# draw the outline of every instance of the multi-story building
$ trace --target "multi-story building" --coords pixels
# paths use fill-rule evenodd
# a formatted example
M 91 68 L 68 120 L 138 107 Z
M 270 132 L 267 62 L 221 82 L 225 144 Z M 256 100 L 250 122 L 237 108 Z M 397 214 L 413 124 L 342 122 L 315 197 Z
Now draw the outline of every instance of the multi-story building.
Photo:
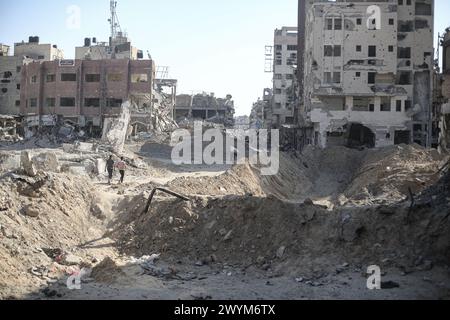
M 336 144 L 343 145 L 375 147 L 414 142 L 430 147 L 432 142 L 431 124 L 433 49 L 434 0 L 341 1 L 331 2 L 327 1 L 299 0 L 299 8 L 305 5 L 305 11 L 304 82 L 304 100 L 300 111 L 306 130 L 306 142 L 323 147 Z
M 294 113 L 293 88 L 296 66 L 297 68 L 297 27 L 283 27 L 280 29 L 276 29 L 274 35 L 274 56 L 273 79 L 273 103 L 271 113 L 271 119 L 268 119 L 274 127 L 278 127 L 284 124 L 293 124 L 294 120 Z
M 120 112 L 122 103 L 134 96 L 152 96 L 153 82 L 155 75 L 155 68 L 153 60 L 144 60 L 110 59 L 93 61 L 83 60 L 63 60 L 47 62 L 34 62 L 24 66 L 22 72 L 20 113 L 26 117 L 29 126 L 54 125 L 57 120 L 69 121 L 82 127 L 98 129 L 102 124 L 105 117 L 117 116 Z
M 58 49 L 56 45 L 46 44 L 39 44 L 39 37 L 29 37 L 29 42 L 27 43 L 23 42 L 14 44 L 14 56 L 11 56 L 9 51 L 10 47 L 5 45 L 0 45 L 0 114 L 9 115 L 18 115 L 20 111 L 21 70 L 23 65 L 27 64 L 35 60 L 38 61 L 49 61 L 63 58 L 63 51 Z

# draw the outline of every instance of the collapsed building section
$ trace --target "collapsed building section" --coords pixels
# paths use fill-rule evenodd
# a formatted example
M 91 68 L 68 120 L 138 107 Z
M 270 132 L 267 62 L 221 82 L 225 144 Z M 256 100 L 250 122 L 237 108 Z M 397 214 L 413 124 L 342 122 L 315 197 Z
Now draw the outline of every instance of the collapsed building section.
M 433 144 L 431 125 L 433 50 L 433 20 L 434 2 L 430 0 L 401 2 L 390 0 L 371 3 L 363 1 L 342 2 L 309 1 L 306 6 L 306 36 L 305 41 L 304 102 L 300 110 L 301 116 L 305 121 L 306 131 L 306 143 L 320 146 L 341 145 L 375 147 L 414 142 L 429 147 Z
M 273 90 L 269 88 L 264 89 L 263 98 L 259 100 L 253 104 L 251 113 L 250 118 L 250 126 L 255 129 L 261 129 L 267 127 L 268 122 L 267 121 L 271 112 L 272 103 L 273 99 Z
M 175 119 L 178 121 L 182 121 L 187 119 L 202 120 L 222 124 L 229 127 L 234 126 L 234 119 L 235 109 L 234 102 L 231 95 L 227 95 L 226 98 L 216 98 L 213 93 L 210 94 L 204 93 L 203 94 L 189 95 L 178 95 L 176 100 L 175 113 Z

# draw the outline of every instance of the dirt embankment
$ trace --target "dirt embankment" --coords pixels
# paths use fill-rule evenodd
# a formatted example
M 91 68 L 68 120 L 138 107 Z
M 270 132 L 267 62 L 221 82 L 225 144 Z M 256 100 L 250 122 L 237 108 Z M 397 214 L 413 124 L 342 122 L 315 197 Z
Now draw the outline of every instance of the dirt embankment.
M 406 269 L 419 266 L 426 259 L 448 263 L 450 240 L 449 236 L 450 226 L 445 210 L 435 210 L 429 206 L 419 206 L 410 211 L 410 202 L 405 200 L 412 183 L 416 194 L 436 184 L 439 178 L 437 172 L 443 158 L 431 151 L 427 151 L 417 146 L 398 146 L 379 150 L 356 151 L 344 148 L 332 148 L 325 150 L 308 149 L 298 157 L 282 154 L 279 175 L 264 177 L 259 175 L 257 168 L 248 165 L 235 167 L 224 175 L 212 178 L 191 178 L 174 181 L 168 186 L 193 198 L 191 203 L 179 202 L 173 199 L 161 198 L 154 202 L 149 214 L 141 214 L 147 200 L 142 195 L 129 202 L 134 204 L 133 210 L 121 216 L 121 222 L 116 229 L 116 236 L 124 253 L 138 255 L 161 253 L 174 259 L 200 260 L 205 262 L 218 260 L 222 262 L 249 266 L 275 264 L 287 270 L 299 267 L 313 270 L 315 266 L 335 265 L 344 261 L 364 264 L 380 261 L 390 262 L 395 260 L 397 265 Z M 333 209 L 302 202 L 308 198 L 316 200 L 325 197 L 337 202 Z M 443 204 L 448 208 L 448 201 L 445 197 Z
M 93 257 L 88 256 L 86 251 L 80 250 L 78 246 L 93 239 L 102 238 L 105 232 L 101 222 L 90 213 L 95 189 L 92 184 L 87 178 L 64 174 L 42 174 L 34 178 L 11 174 L 1 177 L 0 186 L 0 257 L 0 288 L 7 288 L 0 290 L 0 296 L 19 295 L 25 287 L 31 291 L 53 279 L 57 279 L 66 273 L 66 265 L 54 263 L 58 255 L 74 255 L 81 257 L 85 261 L 91 261 Z M 99 249 L 98 260 L 103 256 Z M 106 250 L 105 255 L 109 254 L 111 250 Z
M 346 205 L 351 206 L 363 206 L 381 204 L 392 204 L 403 200 L 409 196 L 409 188 L 415 195 L 435 183 L 439 177 L 438 171 L 445 159 L 435 151 L 426 150 L 417 145 L 402 145 L 381 149 L 360 151 L 341 147 L 334 147 L 323 150 L 310 147 L 306 148 L 302 154 L 293 155 L 284 153 L 280 153 L 280 168 L 278 174 L 271 176 L 262 176 L 257 166 L 245 165 L 238 165 L 220 176 L 199 178 L 193 177 L 176 179 L 170 183 L 168 187 L 185 194 L 219 196 L 235 195 L 274 196 L 281 200 L 300 202 L 310 199 L 319 203 L 324 200 L 328 201 L 333 207 Z
M 374 207 L 366 209 L 344 209 L 330 212 L 321 207 L 284 202 L 272 197 L 262 198 L 232 196 L 223 198 L 196 198 L 192 203 L 165 201 L 155 203 L 148 214 L 141 215 L 140 209 L 130 217 L 129 221 L 118 229 L 116 234 L 120 248 L 124 253 L 138 256 L 160 253 L 175 260 L 203 261 L 205 263 L 218 262 L 244 266 L 274 264 L 285 270 L 292 270 L 293 272 L 313 270 L 317 266 L 324 268 L 345 262 L 364 264 L 384 261 L 388 263 L 395 261 L 396 266 L 408 269 L 421 264 L 425 258 L 437 262 L 450 263 L 450 222 L 444 218 L 447 213 L 425 208 L 419 208 L 410 214 L 408 204 L 392 207 Z

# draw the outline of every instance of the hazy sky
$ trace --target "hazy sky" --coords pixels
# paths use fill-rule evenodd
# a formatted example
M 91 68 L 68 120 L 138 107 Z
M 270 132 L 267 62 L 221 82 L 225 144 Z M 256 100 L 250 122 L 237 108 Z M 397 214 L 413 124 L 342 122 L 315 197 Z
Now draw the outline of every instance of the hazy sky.
M 272 44 L 274 28 L 285 26 L 295 26 L 297 22 L 297 0 L 165 0 L 118 0 L 118 13 L 122 29 L 127 32 L 134 45 L 140 49 L 150 52 L 157 65 L 170 67 L 170 77 L 179 79 L 179 93 L 188 93 L 202 91 L 213 92 L 218 96 L 224 96 L 229 93 L 233 95 L 238 115 L 249 114 L 253 102 L 262 95 L 263 88 L 271 86 L 271 75 L 264 73 L 264 46 Z M 75 54 L 75 45 L 82 46 L 84 37 L 96 37 L 100 40 L 107 41 L 109 36 L 109 0 L 16 0 L 12 1 L 0 0 L 0 43 L 4 43 L 12 46 L 14 42 L 27 41 L 29 35 L 40 35 L 41 42 L 56 44 L 64 50 L 66 58 L 73 58 Z M 450 26 L 450 0 L 436 0 L 436 33 Z M 81 18 L 79 28 L 68 28 L 67 21 L 69 17 L 68 8 L 74 5 L 81 9 Z

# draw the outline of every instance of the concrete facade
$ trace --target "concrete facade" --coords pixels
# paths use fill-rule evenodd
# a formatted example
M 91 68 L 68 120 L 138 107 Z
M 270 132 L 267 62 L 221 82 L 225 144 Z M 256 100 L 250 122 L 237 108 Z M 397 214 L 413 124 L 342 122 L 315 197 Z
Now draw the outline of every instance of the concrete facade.
M 295 88 L 293 87 L 296 67 L 297 65 L 297 42 L 298 40 L 297 27 L 283 27 L 280 29 L 276 29 L 274 35 L 274 45 L 273 90 L 273 103 L 271 113 L 271 122 L 273 126 L 278 127 L 285 124 L 293 124 L 294 120 L 294 103 L 293 98 Z
M 19 115 L 20 111 L 20 100 L 21 78 L 21 74 L 22 66 L 34 60 L 22 57 L 8 56 L 0 56 L 0 114 L 5 115 Z
M 15 43 L 14 48 L 14 56 L 19 57 L 25 56 L 33 60 L 48 61 L 64 59 L 64 52 L 55 45 L 49 44 L 41 44 L 38 37 L 30 37 L 28 43 L 24 42 L 19 43 Z
M 439 112 L 438 121 L 439 140 L 438 144 L 441 149 L 446 151 L 450 151 L 450 28 L 448 28 L 445 33 L 442 40 L 441 44 L 443 48 L 443 67 L 442 74 L 436 75 L 438 87 L 437 96 Z
M 32 117 L 38 116 L 42 126 L 42 117 L 55 116 L 71 121 L 81 126 L 101 127 L 104 117 L 117 116 L 120 112 L 121 104 L 129 99 L 131 95 L 152 95 L 152 86 L 155 75 L 155 68 L 153 60 L 142 60 L 136 61 L 123 59 L 121 60 L 97 60 L 93 61 L 81 60 L 69 60 L 46 62 L 41 63 L 37 62 L 30 63 L 22 68 L 21 97 L 21 103 L 20 110 L 22 115 Z
M 14 56 L 10 56 L 10 50 L 9 46 L 1 45 L 0 60 L 0 114 L 9 115 L 18 115 L 20 111 L 21 71 L 23 65 L 27 64 L 33 61 L 49 61 L 59 59 L 63 59 L 64 55 L 63 51 L 57 48 L 57 46 L 49 44 L 39 44 L 39 37 L 30 37 L 27 43 L 23 42 L 14 44 Z
M 309 127 L 308 142 L 323 147 L 335 144 L 363 145 L 375 147 L 414 142 L 427 146 L 431 146 L 431 113 L 432 93 L 434 1 L 430 0 L 389 0 L 368 2 L 362 1 L 335 2 L 319 1 L 306 1 L 306 26 L 304 76 L 304 105 L 300 112 Z

